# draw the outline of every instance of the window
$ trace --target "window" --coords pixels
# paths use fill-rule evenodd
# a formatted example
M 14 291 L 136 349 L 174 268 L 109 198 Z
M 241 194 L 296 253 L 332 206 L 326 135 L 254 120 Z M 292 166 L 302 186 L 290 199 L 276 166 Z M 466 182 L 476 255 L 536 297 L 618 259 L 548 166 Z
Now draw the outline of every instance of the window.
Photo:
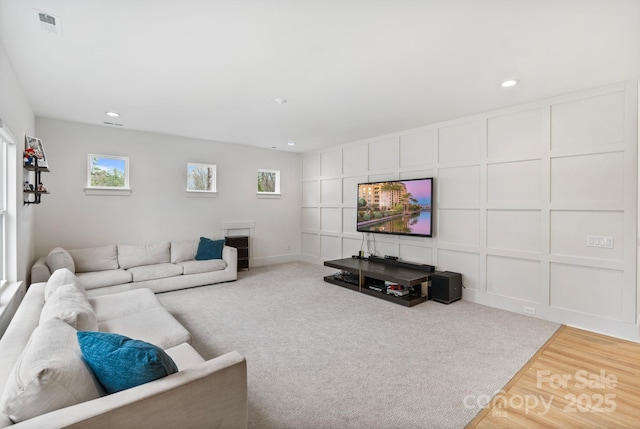
M 6 234 L 5 227 L 6 223 L 7 197 L 7 172 L 8 168 L 7 159 L 7 144 L 5 140 L 0 137 L 0 169 L 3 173 L 0 173 L 0 287 L 2 287 L 6 280 L 7 265 L 6 256 Z
M 187 192 L 201 192 L 216 193 L 216 165 L 195 163 L 188 163 L 187 168 Z
M 9 184 L 13 182 L 9 176 L 9 145 L 16 146 L 16 140 L 6 126 L 5 127 L 0 119 L 0 289 L 7 282 L 8 272 L 8 264 L 7 260 L 9 235 L 7 229 L 8 205 L 7 192 Z
M 272 170 L 260 169 L 258 170 L 257 185 L 257 191 L 258 195 L 280 195 L 280 171 Z
M 87 190 L 120 191 L 125 191 L 130 194 L 129 171 L 129 158 L 116 156 L 92 154 L 88 154 L 87 181 Z

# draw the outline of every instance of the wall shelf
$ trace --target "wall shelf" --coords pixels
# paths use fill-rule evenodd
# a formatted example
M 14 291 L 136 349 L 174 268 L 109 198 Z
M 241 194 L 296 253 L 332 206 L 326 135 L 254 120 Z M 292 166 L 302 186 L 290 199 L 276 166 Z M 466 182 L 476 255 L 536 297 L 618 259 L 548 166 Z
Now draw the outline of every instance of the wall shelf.
M 245 269 L 249 270 L 249 236 L 225 236 L 225 245 L 237 248 L 237 270 Z
M 32 190 L 23 189 L 23 193 L 25 197 L 23 201 L 25 205 L 36 204 L 41 204 L 41 195 L 45 195 L 50 193 L 47 191 L 39 191 L 38 188 L 42 185 L 41 176 L 41 172 L 50 172 L 49 167 L 42 167 L 38 166 L 36 158 L 35 165 L 28 164 L 24 164 L 23 167 L 27 171 L 35 173 L 34 189 Z M 33 196 L 33 199 L 30 197 Z

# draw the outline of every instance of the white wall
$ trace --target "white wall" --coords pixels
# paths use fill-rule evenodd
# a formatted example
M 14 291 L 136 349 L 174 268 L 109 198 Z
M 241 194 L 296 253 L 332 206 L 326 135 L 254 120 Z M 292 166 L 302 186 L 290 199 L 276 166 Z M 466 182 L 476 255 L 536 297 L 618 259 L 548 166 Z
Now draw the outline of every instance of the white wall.
M 300 155 L 286 152 L 92 125 L 37 118 L 37 136 L 42 139 L 51 172 L 42 174 L 42 181 L 52 194 L 42 196 L 42 204 L 29 206 L 36 216 L 36 256 L 44 256 L 54 247 L 80 248 L 106 244 L 141 244 L 167 240 L 223 236 L 221 222 L 238 221 L 256 221 L 251 246 L 253 266 L 299 259 L 300 249 Z M 129 157 L 132 194 L 128 196 L 98 196 L 85 194 L 88 153 Z M 187 162 L 217 164 L 217 197 L 196 197 L 185 192 Z M 281 170 L 281 199 L 260 199 L 256 197 L 258 168 Z
M 463 274 L 464 299 L 521 313 L 526 306 L 534 309 L 537 317 L 639 341 L 637 321 L 636 259 L 638 90 L 636 82 L 628 82 L 398 133 L 355 142 L 303 156 L 302 201 L 302 259 L 315 262 L 350 256 L 359 250 L 363 237 L 355 231 L 357 182 L 425 177 L 436 177 L 434 228 L 434 238 L 402 238 L 375 234 L 376 249 L 380 255 L 395 255 L 405 260 L 431 264 L 440 269 Z M 587 235 L 613 236 L 613 249 L 587 247 Z
M 6 55 L 4 48 L 0 43 L 0 116 L 17 139 L 17 146 L 10 147 L 9 152 L 10 167 L 8 173 L 14 186 L 8 189 L 8 208 L 11 215 L 7 220 L 8 247 L 7 251 L 8 259 L 7 275 L 9 280 L 27 281 L 30 268 L 29 262 L 34 256 L 34 242 L 33 238 L 34 222 L 31 212 L 24 208 L 22 202 L 22 185 L 24 172 L 22 166 L 22 152 L 24 148 L 24 134 L 33 134 L 35 129 L 35 117 L 16 75 Z

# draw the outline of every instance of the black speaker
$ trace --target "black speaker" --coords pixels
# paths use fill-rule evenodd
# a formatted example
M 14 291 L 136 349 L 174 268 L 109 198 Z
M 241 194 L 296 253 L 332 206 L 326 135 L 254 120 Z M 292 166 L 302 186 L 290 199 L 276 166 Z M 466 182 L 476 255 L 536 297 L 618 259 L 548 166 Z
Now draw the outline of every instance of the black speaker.
M 436 272 L 430 276 L 431 281 L 430 294 L 432 300 L 442 303 L 449 304 L 462 298 L 462 279 L 461 274 L 452 272 L 445 271 L 443 272 Z

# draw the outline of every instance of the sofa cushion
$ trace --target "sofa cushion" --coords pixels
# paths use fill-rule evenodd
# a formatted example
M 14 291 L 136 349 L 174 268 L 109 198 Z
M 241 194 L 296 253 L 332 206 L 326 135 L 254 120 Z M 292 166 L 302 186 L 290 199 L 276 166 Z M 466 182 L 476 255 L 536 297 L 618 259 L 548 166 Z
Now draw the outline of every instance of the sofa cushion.
M 177 372 L 178 368 L 170 356 L 158 347 L 143 341 L 132 339 L 122 335 L 111 333 L 79 331 L 77 336 L 83 356 L 93 373 L 108 393 L 114 393 L 147 383 Z
M 98 325 L 96 315 L 88 300 L 86 294 L 73 284 L 68 284 L 59 288 L 49 297 L 42 309 L 40 316 L 40 324 L 55 318 L 62 320 L 74 328 L 80 330 L 90 330 L 97 331 Z
M 69 252 L 73 259 L 75 264 L 75 272 L 80 273 L 119 269 L 118 268 L 118 258 L 116 245 L 106 245 L 108 246 L 103 246 L 71 250 Z
M 84 286 L 77 276 L 69 270 L 64 268 L 55 271 L 47 281 L 44 292 L 44 297 L 45 301 L 59 288 L 65 285 L 72 284 L 76 285 L 80 291 L 81 290 L 86 296 L 86 292 Z
M 77 273 L 78 278 L 85 288 L 87 290 L 103 287 L 128 283 L 132 282 L 132 275 L 128 271 L 121 269 L 110 270 L 84 273 Z
M 198 240 L 182 240 L 180 241 L 175 241 L 171 242 L 171 258 L 170 263 L 176 263 L 193 260 L 195 255 L 198 244 Z
M 118 333 L 133 338 L 139 339 L 165 349 L 172 347 L 184 342 L 191 343 L 191 334 L 163 307 L 155 307 L 139 312 L 126 315 L 116 318 L 98 322 L 99 331 Z
M 183 275 L 204 273 L 214 271 L 223 270 L 227 267 L 227 263 L 222 259 L 213 259 L 209 260 L 199 260 L 187 261 L 177 264 L 183 267 Z
M 138 266 L 126 269 L 132 274 L 133 281 L 136 282 L 178 276 L 183 274 L 183 268 L 179 265 L 168 263 L 158 263 L 158 264 Z
M 218 240 L 212 240 L 201 236 L 195 257 L 196 260 L 222 259 L 222 253 L 225 241 L 224 239 Z
M 165 351 L 172 359 L 180 371 L 188 368 L 197 366 L 205 361 L 197 351 L 190 345 L 186 343 L 181 344 L 167 349 Z
M 62 268 L 65 268 L 69 270 L 73 273 L 75 272 L 75 264 L 73 259 L 69 252 L 64 249 L 60 247 L 56 247 L 50 251 L 46 258 L 47 265 L 52 272 Z
M 163 263 L 170 263 L 170 243 L 166 241 L 153 244 L 141 245 L 118 245 L 118 261 L 121 268 L 127 269 L 133 267 Z
M 19 422 L 55 410 L 98 398 L 104 392 L 83 360 L 76 336 L 76 330 L 61 320 L 53 319 L 44 323 L 35 329 L 23 352 L 14 367 L 5 387 L 0 403 L 1 410 L 15 422 Z
M 94 310 L 99 323 L 148 310 L 154 308 L 162 307 L 162 305 L 152 290 L 145 288 L 141 288 L 89 298 L 89 302 Z

